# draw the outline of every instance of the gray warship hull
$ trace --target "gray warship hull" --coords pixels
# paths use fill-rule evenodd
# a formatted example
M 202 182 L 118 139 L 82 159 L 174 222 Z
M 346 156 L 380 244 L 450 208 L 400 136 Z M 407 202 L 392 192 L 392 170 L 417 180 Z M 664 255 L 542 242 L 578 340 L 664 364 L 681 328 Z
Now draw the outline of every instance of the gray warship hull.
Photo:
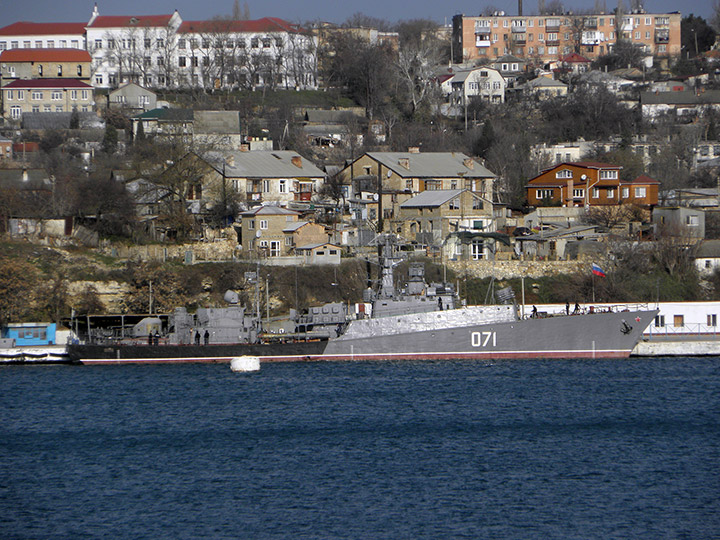
M 383 323 L 389 327 L 396 325 L 399 331 L 384 334 L 353 337 L 348 335 L 329 342 L 322 356 L 326 359 L 346 358 L 360 360 L 425 359 L 429 360 L 499 358 L 515 359 L 526 358 L 627 358 L 641 338 L 643 330 L 650 324 L 657 311 L 629 311 L 552 317 L 533 319 L 501 321 L 423 330 L 415 328 L 408 332 L 400 330 L 407 324 L 400 318 L 389 318 Z

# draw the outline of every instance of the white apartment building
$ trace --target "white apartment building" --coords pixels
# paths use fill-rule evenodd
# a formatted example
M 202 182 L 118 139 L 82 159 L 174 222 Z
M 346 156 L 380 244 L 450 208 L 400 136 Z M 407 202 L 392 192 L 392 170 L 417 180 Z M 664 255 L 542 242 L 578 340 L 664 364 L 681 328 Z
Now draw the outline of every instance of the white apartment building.
M 183 21 L 179 13 L 143 16 L 101 16 L 96 5 L 88 23 L 45 23 L 17 22 L 0 29 L 0 51 L 10 49 L 86 49 L 92 56 L 92 84 L 97 88 L 116 88 L 130 82 L 147 87 L 161 88 L 166 87 L 241 88 L 254 89 L 260 87 L 311 89 L 317 88 L 317 38 L 296 25 L 278 18 L 268 17 L 251 21 L 210 20 L 206 21 Z
M 39 48 L 86 49 L 85 34 L 85 23 L 47 23 L 17 22 L 0 29 L 0 51 L 12 49 L 22 49 Z
M 265 18 L 253 21 L 183 21 L 177 11 L 172 14 L 148 16 L 100 16 L 96 7 L 87 26 L 87 46 L 93 57 L 94 78 L 95 87 L 114 88 L 131 81 L 146 87 L 192 87 L 215 88 L 236 87 L 245 88 L 268 87 L 293 88 L 317 88 L 317 70 L 316 39 L 297 26 L 277 18 Z

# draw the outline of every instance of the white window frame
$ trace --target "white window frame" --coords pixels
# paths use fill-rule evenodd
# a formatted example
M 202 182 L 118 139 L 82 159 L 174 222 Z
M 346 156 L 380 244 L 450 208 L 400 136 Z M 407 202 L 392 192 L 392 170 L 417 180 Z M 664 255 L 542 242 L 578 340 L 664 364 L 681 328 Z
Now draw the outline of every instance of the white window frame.
M 262 230 L 267 230 L 268 228 L 268 220 L 265 220 L 261 219 L 259 223 L 260 223 L 260 227 L 258 227 Z

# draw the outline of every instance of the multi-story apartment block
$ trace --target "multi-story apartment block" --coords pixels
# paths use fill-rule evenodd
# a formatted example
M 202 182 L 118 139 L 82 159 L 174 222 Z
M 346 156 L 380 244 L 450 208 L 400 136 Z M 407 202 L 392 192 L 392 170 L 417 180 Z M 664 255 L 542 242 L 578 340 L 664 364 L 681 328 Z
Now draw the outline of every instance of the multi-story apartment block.
M 92 84 L 99 88 L 113 88 L 131 82 L 147 87 L 199 87 L 209 88 L 232 87 L 251 88 L 262 87 L 317 88 L 317 38 L 297 25 L 272 16 L 252 21 L 209 20 L 205 21 L 183 21 L 177 11 L 171 14 L 142 16 L 102 16 L 96 5 L 88 23 L 15 23 L 0 29 L 0 51 L 8 49 L 70 48 L 87 50 L 92 58 Z M 82 78 L 87 78 L 84 69 Z
M 277 18 L 268 17 L 253 21 L 231 21 L 221 20 L 199 21 L 184 21 L 177 32 L 176 54 L 177 60 L 177 77 L 179 85 L 210 87 L 238 86 L 242 88 L 266 87 L 303 88 L 315 88 L 317 84 L 317 59 L 315 38 L 307 34 L 298 26 Z
M 471 17 L 456 15 L 453 19 L 453 56 L 456 62 L 486 61 L 510 54 L 540 63 L 556 60 L 572 52 L 578 53 L 592 60 L 609 53 L 620 38 L 640 47 L 648 54 L 660 57 L 678 56 L 681 51 L 680 21 L 682 16 L 679 12 L 655 14 L 639 12 L 618 15 L 610 14 L 575 15 L 571 13 L 556 15 L 509 16 L 501 12 L 493 16 Z
M 96 7 L 86 28 L 88 49 L 93 56 L 94 86 L 102 88 L 114 88 L 131 81 L 144 86 L 173 86 L 176 81 L 174 75 L 176 33 L 182 21 L 177 11 L 170 15 L 130 16 L 100 16 Z
M 87 83 L 91 83 L 91 58 L 88 52 L 82 49 L 38 48 L 28 49 L 11 49 L 0 52 L 0 85 L 5 85 L 17 79 L 45 79 L 70 78 L 79 80 Z
M 100 16 L 96 9 L 87 27 L 87 44 L 93 55 L 95 87 L 112 87 L 129 82 L 149 87 L 193 87 L 216 88 L 237 86 L 247 88 L 262 86 L 316 88 L 317 65 L 315 39 L 305 33 L 298 26 L 276 18 L 265 18 L 253 21 L 210 20 L 206 21 L 183 21 L 177 11 L 172 14 L 151 16 Z
M 47 23 L 17 22 L 0 29 L 0 51 L 8 49 L 51 48 L 63 48 L 86 49 L 85 32 L 86 23 Z
M 94 96 L 93 87 L 86 83 L 73 79 L 38 79 L 34 80 L 16 80 L 2 87 L 3 117 L 19 121 L 23 113 L 88 111 L 92 110 L 94 103 Z

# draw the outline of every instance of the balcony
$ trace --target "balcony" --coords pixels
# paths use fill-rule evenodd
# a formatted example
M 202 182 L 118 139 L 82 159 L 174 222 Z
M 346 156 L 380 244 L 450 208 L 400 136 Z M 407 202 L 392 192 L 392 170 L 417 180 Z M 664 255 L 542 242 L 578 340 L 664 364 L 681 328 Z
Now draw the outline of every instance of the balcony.
M 669 43 L 669 32 L 656 32 L 655 37 L 655 43 L 665 44 Z
M 490 47 L 491 43 L 491 42 L 488 36 L 484 39 L 481 38 L 481 36 L 476 36 L 476 40 L 475 45 L 477 47 Z

